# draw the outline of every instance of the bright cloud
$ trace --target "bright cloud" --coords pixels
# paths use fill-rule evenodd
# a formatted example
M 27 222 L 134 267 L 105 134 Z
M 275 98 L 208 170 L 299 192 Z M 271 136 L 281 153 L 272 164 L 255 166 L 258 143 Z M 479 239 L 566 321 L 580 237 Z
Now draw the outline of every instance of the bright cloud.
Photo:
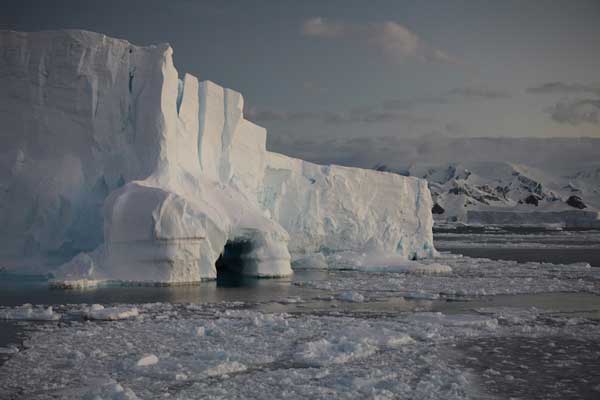
M 360 24 L 331 20 L 321 17 L 314 17 L 303 22 L 302 31 L 303 36 L 335 40 L 345 40 L 356 41 L 379 50 L 390 60 L 396 62 L 402 62 L 409 58 L 415 58 L 424 61 L 448 63 L 457 63 L 456 59 L 440 49 L 434 48 L 405 26 L 393 21 L 389 21 Z

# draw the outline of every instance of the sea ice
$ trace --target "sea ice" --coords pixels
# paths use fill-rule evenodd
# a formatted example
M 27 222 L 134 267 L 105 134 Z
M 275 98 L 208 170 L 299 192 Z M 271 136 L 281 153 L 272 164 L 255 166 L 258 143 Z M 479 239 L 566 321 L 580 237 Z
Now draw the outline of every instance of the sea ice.
M 96 320 L 113 320 L 126 319 L 139 316 L 138 307 L 110 307 L 106 308 L 99 304 L 95 304 L 83 311 L 84 317 L 89 319 Z
M 329 256 L 328 265 L 330 272 L 337 271 L 326 280 L 306 280 L 295 282 L 298 286 L 338 293 L 345 292 L 369 293 L 369 297 L 384 298 L 394 296 L 403 296 L 420 299 L 459 298 L 488 295 L 555 292 L 583 292 L 600 294 L 600 269 L 590 268 L 588 263 L 564 265 L 537 262 L 521 263 L 510 261 L 482 259 L 443 254 L 437 258 L 415 262 L 417 269 L 400 268 L 397 272 L 384 268 L 357 268 L 355 263 L 349 264 L 346 258 L 337 259 Z M 427 265 L 434 265 L 433 270 L 437 269 L 436 264 L 448 267 L 437 273 L 420 273 L 421 268 L 427 272 Z
M 341 301 L 352 302 L 362 302 L 365 300 L 364 296 L 359 293 L 351 291 L 347 291 L 341 293 L 337 295 L 337 299 Z
M 470 373 L 458 367 L 447 355 L 465 340 L 520 337 L 539 338 L 573 337 L 579 340 L 597 340 L 600 334 L 599 326 L 584 318 L 569 323 L 570 317 L 550 314 L 526 316 L 508 308 L 486 310 L 484 314 L 451 315 L 442 313 L 399 313 L 382 318 L 365 318 L 352 314 L 332 316 L 313 314 L 309 311 L 295 315 L 265 313 L 251 309 L 223 310 L 222 305 L 204 305 L 202 310 L 180 305 L 155 304 L 145 309 L 149 318 L 101 322 L 77 322 L 49 326 L 42 332 L 34 332 L 26 342 L 25 350 L 15 354 L 0 368 L 0 396 L 10 397 L 17 393 L 33 400 L 52 397 L 83 398 L 165 398 L 264 398 L 265 393 L 278 398 L 399 398 L 459 399 L 482 398 L 477 381 Z M 162 314 L 178 310 L 177 319 L 157 318 Z M 498 318 L 516 315 L 510 324 L 498 323 Z M 198 327 L 206 327 L 206 335 L 194 335 Z
M 141 367 L 145 367 L 157 364 L 159 361 L 158 357 L 156 355 L 150 354 L 151 355 L 146 355 L 141 358 L 137 361 L 136 366 Z
M 331 269 L 343 269 L 367 272 L 386 272 L 426 274 L 440 274 L 453 272 L 450 266 L 436 262 L 425 262 L 409 260 L 399 254 L 381 253 L 361 253 L 346 251 L 332 254 L 327 258 L 327 267 Z M 303 264 L 298 264 L 299 268 Z
M 10 345 L 6 347 L 0 347 L 0 354 L 15 354 L 19 352 L 19 348 L 14 345 Z
M 33 320 L 48 321 L 57 320 L 61 318 L 60 314 L 54 312 L 52 306 L 45 308 L 38 307 L 34 307 L 30 304 L 25 304 L 20 307 L 12 309 L 0 309 L 0 319 L 13 320 Z

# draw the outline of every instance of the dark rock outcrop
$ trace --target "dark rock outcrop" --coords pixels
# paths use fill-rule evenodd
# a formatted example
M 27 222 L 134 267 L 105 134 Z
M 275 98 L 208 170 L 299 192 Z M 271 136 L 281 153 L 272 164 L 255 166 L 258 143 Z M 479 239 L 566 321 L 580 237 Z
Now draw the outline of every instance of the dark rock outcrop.
M 533 205 L 537 207 L 539 203 L 540 197 L 533 194 L 532 194 L 528 196 L 524 199 L 524 203 Z
M 568 198 L 566 202 L 569 206 L 580 209 L 588 208 L 582 200 L 581 197 L 573 195 Z
M 438 204 L 436 202 L 432 208 L 432 213 L 435 214 L 443 214 L 445 211 L 445 209 Z

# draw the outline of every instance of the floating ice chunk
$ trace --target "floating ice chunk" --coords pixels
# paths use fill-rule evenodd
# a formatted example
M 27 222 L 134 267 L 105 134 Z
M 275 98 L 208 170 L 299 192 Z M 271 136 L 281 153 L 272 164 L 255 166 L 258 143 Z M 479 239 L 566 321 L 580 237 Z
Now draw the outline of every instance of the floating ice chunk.
M 97 387 L 88 390 L 80 397 L 84 400 L 139 400 L 139 398 L 131 389 L 123 387 L 123 386 L 112 379 Z
M 34 308 L 31 304 L 25 304 L 16 308 L 0 310 L 0 319 L 13 320 L 45 320 L 49 321 L 53 320 L 57 320 L 61 318 L 60 314 L 54 312 L 52 306 L 44 309 L 38 307 Z
M 365 358 L 370 356 L 376 352 L 378 348 L 373 341 L 367 338 L 355 337 L 351 338 L 345 337 L 336 337 L 328 339 L 324 338 L 319 340 L 307 342 L 301 345 L 299 350 L 296 354 L 296 358 L 300 361 L 310 365 L 321 366 L 325 366 L 331 364 L 342 364 L 357 359 Z
M 302 303 L 303 301 L 301 297 L 297 296 L 292 296 L 282 299 L 280 302 L 284 304 L 291 304 Z
M 89 308 L 85 310 L 83 314 L 85 318 L 96 320 L 117 320 L 130 318 L 138 316 L 139 314 L 137 307 L 112 307 L 106 308 L 99 304 L 94 304 Z
M 411 336 L 407 335 L 402 335 L 398 336 L 394 336 L 388 337 L 386 342 L 385 344 L 390 347 L 400 347 L 411 344 L 415 343 L 415 341 Z
M 228 361 L 219 364 L 213 367 L 207 369 L 205 372 L 208 376 L 218 376 L 225 375 L 233 373 L 245 371 L 248 368 L 243 364 L 236 361 Z
M 188 376 L 186 374 L 182 373 L 178 373 L 176 374 L 175 375 L 175 380 L 178 381 L 183 381 L 188 379 Z
M 413 316 L 414 320 L 426 324 L 438 324 L 442 326 L 455 327 L 459 327 L 463 328 L 468 327 L 479 328 L 496 329 L 498 326 L 498 319 L 487 316 L 471 315 L 467 314 L 461 315 L 448 315 L 438 312 L 425 312 L 423 313 L 418 313 Z
M 196 328 L 196 336 L 200 337 L 204 337 L 206 334 L 206 328 L 203 326 L 201 326 Z
M 440 295 L 437 293 L 431 293 L 423 291 L 419 291 L 415 292 L 411 292 L 403 295 L 403 297 L 411 299 L 433 300 L 436 300 L 440 298 Z
M 90 289 L 98 287 L 101 282 L 104 282 L 100 280 L 86 279 L 79 279 L 75 280 L 58 280 L 50 281 L 49 285 L 51 288 L 62 289 Z
M 351 291 L 347 291 L 339 294 L 335 297 L 340 301 L 351 302 L 364 302 L 365 298 L 364 296 L 357 292 Z
M 346 269 L 370 272 L 397 272 L 427 274 L 448 273 L 452 272 L 452 268 L 447 265 L 434 262 L 424 262 L 408 260 L 403 256 L 398 254 L 378 253 L 339 252 L 328 257 L 328 262 L 329 268 L 340 269 Z
M 540 312 L 537 308 L 530 308 L 526 309 L 510 307 L 482 307 L 476 309 L 477 312 L 483 314 L 491 316 L 503 321 L 513 324 L 523 324 L 529 321 L 533 321 L 539 316 Z
M 145 367 L 157 364 L 159 362 L 159 358 L 155 355 L 151 354 L 144 356 L 137 361 L 136 366 L 141 367 Z
M 0 347 L 0 354 L 15 354 L 19 352 L 19 348 L 14 345 L 10 345 L 5 347 Z

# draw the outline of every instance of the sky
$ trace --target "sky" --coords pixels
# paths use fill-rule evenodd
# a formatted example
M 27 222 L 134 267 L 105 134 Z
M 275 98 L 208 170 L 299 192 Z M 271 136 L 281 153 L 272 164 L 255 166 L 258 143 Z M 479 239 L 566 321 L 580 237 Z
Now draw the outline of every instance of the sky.
M 31 31 L 70 28 L 86 29 L 129 40 L 138 46 L 168 41 L 174 49 L 174 61 L 181 75 L 186 72 L 242 92 L 245 99 L 245 117 L 269 129 L 269 148 L 319 161 L 326 161 L 330 152 L 332 160 L 353 165 L 353 155 L 377 142 L 389 146 L 407 140 L 483 137 L 488 138 L 528 137 L 600 138 L 600 0 L 533 1 L 517 0 L 490 1 L 356 0 L 273 0 L 203 1 L 183 0 L 55 1 L 3 0 L 0 5 L 0 29 Z

